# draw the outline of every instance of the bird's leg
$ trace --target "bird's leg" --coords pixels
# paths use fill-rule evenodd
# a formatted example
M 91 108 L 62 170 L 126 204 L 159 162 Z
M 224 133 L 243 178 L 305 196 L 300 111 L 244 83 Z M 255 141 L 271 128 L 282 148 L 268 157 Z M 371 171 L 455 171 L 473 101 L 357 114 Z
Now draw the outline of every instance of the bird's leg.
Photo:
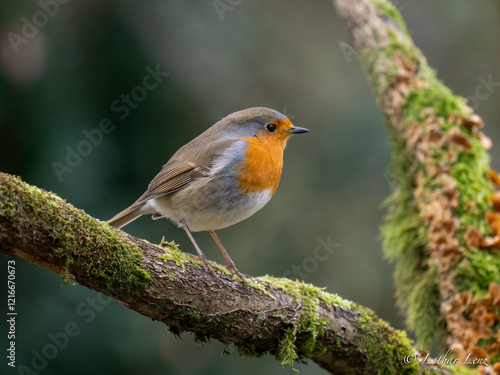
M 226 268 L 231 272 L 239 277 L 243 282 L 248 289 L 248 284 L 245 278 L 249 276 L 240 273 L 237 269 L 234 263 L 231 259 L 218 238 L 214 231 L 209 231 L 210 234 L 218 246 L 227 262 Z
M 212 266 L 209 263 L 204 253 L 203 253 L 198 245 L 195 240 L 191 232 L 186 224 L 185 224 L 181 226 L 183 227 L 183 228 L 186 232 L 196 250 L 198 254 L 198 256 L 194 256 L 192 257 L 198 259 L 202 262 L 203 268 L 204 268 L 206 272 L 211 272 L 214 277 L 215 277 L 219 284 L 223 284 L 220 278 L 216 273 Z

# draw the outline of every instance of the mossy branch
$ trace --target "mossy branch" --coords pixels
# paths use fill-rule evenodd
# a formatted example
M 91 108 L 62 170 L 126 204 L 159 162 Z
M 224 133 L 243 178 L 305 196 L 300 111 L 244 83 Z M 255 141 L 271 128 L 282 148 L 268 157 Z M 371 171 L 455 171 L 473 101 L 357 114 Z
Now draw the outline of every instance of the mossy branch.
M 284 363 L 310 358 L 331 373 L 342 374 L 364 374 L 368 373 L 397 374 L 443 373 L 416 362 L 406 366 L 404 357 L 416 352 L 404 333 L 393 329 L 369 310 L 309 284 L 271 277 L 249 278 L 249 288 L 245 289 L 240 280 L 225 273 L 224 268 L 213 264 L 220 273 L 225 286 L 220 287 L 213 277 L 205 272 L 199 262 L 184 254 L 173 244 L 154 245 L 129 235 L 87 215 L 84 211 L 75 208 L 54 194 L 30 185 L 11 175 L 0 173 L 0 252 L 10 256 L 18 256 L 46 268 L 80 284 L 119 300 L 124 305 L 152 319 L 164 322 L 175 335 L 185 332 L 194 333 L 196 340 L 203 342 L 212 338 L 227 344 L 234 344 L 241 355 L 259 356 L 269 352 Z
M 500 183 L 498 175 L 490 170 L 488 152 L 491 142 L 479 129 L 484 123 L 466 104 L 464 99 L 454 95 L 436 76 L 419 49 L 414 44 L 398 11 L 387 0 L 332 0 L 338 12 L 347 25 L 352 36 L 353 48 L 357 52 L 370 81 L 390 133 L 394 149 L 390 173 L 397 188 L 387 202 L 388 214 L 382 231 L 384 238 L 384 251 L 387 258 L 396 263 L 395 280 L 398 301 L 407 317 L 409 328 L 415 331 L 419 344 L 429 351 L 435 341 L 444 341 L 461 356 L 471 353 L 475 356 L 489 359 L 490 363 L 500 362 L 500 193 L 495 191 L 495 185 Z M 494 368 L 500 370 L 500 363 Z

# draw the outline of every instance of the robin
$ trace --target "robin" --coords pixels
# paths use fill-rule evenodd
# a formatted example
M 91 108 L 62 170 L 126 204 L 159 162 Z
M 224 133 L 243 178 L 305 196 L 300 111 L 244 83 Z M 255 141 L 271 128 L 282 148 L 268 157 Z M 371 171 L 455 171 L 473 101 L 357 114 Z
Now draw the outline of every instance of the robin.
M 232 113 L 215 124 L 176 152 L 151 182 L 146 191 L 135 203 L 109 220 L 109 224 L 117 228 L 121 228 L 142 215 L 152 214 L 152 219 L 167 218 L 184 229 L 196 249 L 198 256 L 192 256 L 201 261 L 206 272 L 211 272 L 220 283 L 219 278 L 193 237 L 192 232 L 208 231 L 218 246 L 227 262 L 226 268 L 241 279 L 247 287 L 245 276 L 239 272 L 214 231 L 231 226 L 251 216 L 259 210 L 271 199 L 277 188 L 281 177 L 283 162 L 283 154 L 287 141 L 292 134 L 307 133 L 308 129 L 293 126 L 289 119 L 280 112 L 264 107 L 255 107 Z

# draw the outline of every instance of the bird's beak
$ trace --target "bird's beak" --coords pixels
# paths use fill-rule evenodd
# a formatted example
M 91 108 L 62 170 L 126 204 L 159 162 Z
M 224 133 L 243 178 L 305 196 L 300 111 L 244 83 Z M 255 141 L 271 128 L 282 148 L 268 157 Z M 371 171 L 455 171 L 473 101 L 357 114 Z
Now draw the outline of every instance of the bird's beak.
M 293 127 L 288 130 L 287 133 L 290 134 L 305 133 L 309 132 L 309 130 L 305 128 L 293 126 Z

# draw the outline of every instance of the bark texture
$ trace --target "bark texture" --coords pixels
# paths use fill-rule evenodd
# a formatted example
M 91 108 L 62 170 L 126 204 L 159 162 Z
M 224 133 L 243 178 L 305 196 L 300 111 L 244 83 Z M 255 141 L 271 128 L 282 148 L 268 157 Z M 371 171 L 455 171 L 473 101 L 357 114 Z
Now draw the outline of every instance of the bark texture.
M 387 201 L 388 213 L 383 230 L 385 255 L 396 264 L 395 280 L 398 300 L 407 318 L 409 328 L 415 332 L 419 344 L 429 351 L 434 341 L 454 350 L 455 355 L 464 360 L 470 353 L 474 357 L 488 359 L 490 366 L 479 370 L 490 374 L 492 364 L 500 361 L 500 193 L 495 190 L 500 182 L 499 175 L 490 170 L 488 150 L 492 142 L 479 130 L 484 124 L 462 98 L 454 95 L 440 82 L 422 54 L 414 45 L 398 12 L 387 0 L 333 0 L 336 10 L 348 27 L 353 41 L 352 50 L 356 51 L 366 71 L 390 133 L 394 148 L 392 163 L 389 173 L 395 184 L 393 196 Z M 500 372 L 500 362 L 494 367 Z
M 213 264 L 222 274 L 224 286 L 220 287 L 213 277 L 202 269 L 201 263 L 182 253 L 173 243 L 157 246 L 131 236 L 91 217 L 62 200 L 54 194 L 27 184 L 12 175 L 0 173 L 0 252 L 10 256 L 18 256 L 120 301 L 128 307 L 152 319 L 164 322 L 173 333 L 193 332 L 196 340 L 205 341 L 211 338 L 236 346 L 241 355 L 258 356 L 269 352 L 285 363 L 310 358 L 332 374 L 360 374 L 375 373 L 396 374 L 443 373 L 418 364 L 406 365 L 403 358 L 416 352 L 404 333 L 393 329 L 369 310 L 309 284 L 270 277 L 250 278 L 247 290 L 240 280 L 224 273 L 224 268 Z

